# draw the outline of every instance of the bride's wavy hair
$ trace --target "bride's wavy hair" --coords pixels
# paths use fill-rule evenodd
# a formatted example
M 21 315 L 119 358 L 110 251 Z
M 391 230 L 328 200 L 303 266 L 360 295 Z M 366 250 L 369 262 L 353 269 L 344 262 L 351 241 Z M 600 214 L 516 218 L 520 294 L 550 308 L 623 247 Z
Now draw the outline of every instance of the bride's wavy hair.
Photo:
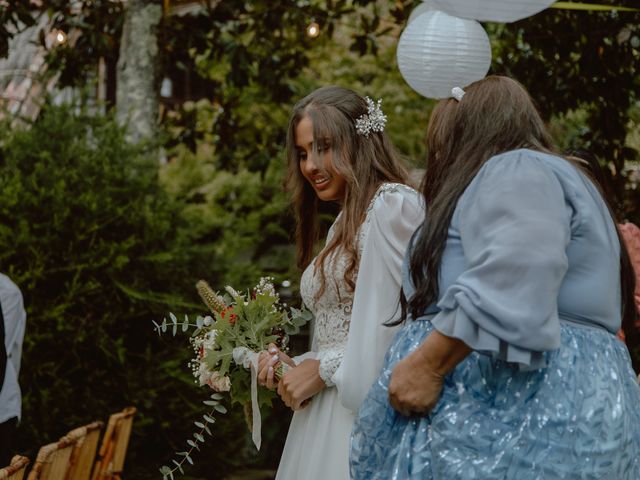
M 402 322 L 409 312 L 414 319 L 422 315 L 427 307 L 438 300 L 440 267 L 446 243 L 448 230 L 457 202 L 469 184 L 486 161 L 498 154 L 522 148 L 554 154 L 560 156 L 528 92 L 515 80 L 500 76 L 490 76 L 468 86 L 461 102 L 451 98 L 440 101 L 432 113 L 427 132 L 427 170 L 420 187 L 427 206 L 427 218 L 413 240 L 413 248 L 409 260 L 411 277 L 416 288 L 415 294 L 409 299 L 402 297 Z M 621 274 L 623 326 L 635 323 L 636 311 L 633 294 L 635 286 L 635 278 L 625 245 L 618 232 L 621 255 Z M 574 159 L 562 158 L 580 168 Z
M 288 170 L 286 185 L 290 195 L 297 222 L 295 235 L 297 248 L 297 264 L 302 269 L 306 268 L 314 257 L 314 250 L 319 237 L 318 207 L 320 202 L 313 188 L 301 173 L 295 135 L 298 124 L 305 117 L 309 117 L 313 125 L 313 155 L 321 159 L 318 150 L 327 144 L 331 150 L 331 169 L 345 180 L 346 186 L 344 196 L 341 200 L 341 215 L 334 227 L 333 236 L 318 256 L 315 265 L 321 269 L 321 287 L 317 295 L 321 296 L 326 284 L 325 259 L 340 249 L 348 258 L 345 281 L 351 291 L 355 288 L 354 278 L 359 259 L 357 244 L 358 231 L 366 215 L 367 208 L 378 187 L 385 182 L 407 183 L 408 171 L 385 132 L 371 132 L 367 137 L 356 131 L 356 119 L 368 112 L 366 100 L 354 91 L 336 86 L 327 86 L 316 90 L 301 100 L 294 106 L 287 131 L 287 148 Z

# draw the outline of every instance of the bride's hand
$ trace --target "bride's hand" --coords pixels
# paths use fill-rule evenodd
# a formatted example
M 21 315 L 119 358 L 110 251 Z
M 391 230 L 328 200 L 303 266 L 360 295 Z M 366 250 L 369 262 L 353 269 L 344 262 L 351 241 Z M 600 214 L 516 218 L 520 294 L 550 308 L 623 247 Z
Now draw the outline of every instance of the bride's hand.
M 267 351 L 260 352 L 258 359 L 258 383 L 272 390 L 276 388 L 278 381 L 277 377 L 275 373 L 281 362 L 295 368 L 295 364 L 289 356 L 278 349 L 275 344 L 269 344 Z
M 306 359 L 297 366 L 286 373 L 278 383 L 278 388 L 277 392 L 288 407 L 295 411 L 305 407 L 311 397 L 324 389 L 326 385 L 319 375 L 319 361 L 314 359 Z

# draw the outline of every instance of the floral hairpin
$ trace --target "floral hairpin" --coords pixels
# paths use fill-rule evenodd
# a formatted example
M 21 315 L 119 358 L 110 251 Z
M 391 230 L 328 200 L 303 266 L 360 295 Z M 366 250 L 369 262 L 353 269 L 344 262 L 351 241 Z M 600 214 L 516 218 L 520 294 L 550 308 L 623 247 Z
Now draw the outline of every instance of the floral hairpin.
M 355 123 L 357 132 L 362 135 L 368 138 L 371 132 L 383 132 L 386 125 L 387 117 L 382 111 L 381 106 L 382 100 L 380 99 L 375 103 L 370 97 L 365 97 L 367 105 L 367 114 L 363 114 L 357 118 Z
M 459 102 L 461 101 L 465 94 L 465 92 L 462 88 L 458 87 L 453 87 L 451 91 L 451 96 Z

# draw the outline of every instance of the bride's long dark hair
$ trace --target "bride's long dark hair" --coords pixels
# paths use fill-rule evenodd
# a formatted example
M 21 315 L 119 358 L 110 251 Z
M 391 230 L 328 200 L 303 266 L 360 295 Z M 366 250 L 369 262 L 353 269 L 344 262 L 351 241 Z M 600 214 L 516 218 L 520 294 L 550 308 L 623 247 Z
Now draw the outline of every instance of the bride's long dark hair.
M 560 155 L 545 127 L 543 122 L 526 90 L 517 81 L 501 76 L 491 76 L 467 86 L 464 98 L 459 102 L 454 99 L 445 99 L 438 103 L 431 116 L 427 134 L 427 172 L 420 187 L 427 206 L 427 217 L 414 239 L 409 261 L 411 277 L 417 291 L 410 299 L 402 298 L 402 322 L 410 314 L 414 318 L 421 316 L 429 305 L 437 301 L 439 293 L 439 273 L 448 230 L 457 202 L 469 184 L 486 161 L 498 154 L 522 148 Z M 634 300 L 635 278 L 625 245 L 618 232 L 620 248 L 623 326 L 634 325 L 637 313 Z M 575 164 L 570 158 L 565 161 Z

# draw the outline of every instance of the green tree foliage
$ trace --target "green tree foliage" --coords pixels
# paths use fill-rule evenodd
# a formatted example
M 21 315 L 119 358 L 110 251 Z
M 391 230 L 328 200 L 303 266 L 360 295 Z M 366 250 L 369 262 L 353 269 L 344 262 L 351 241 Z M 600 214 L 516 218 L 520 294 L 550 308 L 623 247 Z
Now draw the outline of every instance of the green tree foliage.
M 23 391 L 23 422 L 19 431 L 21 451 L 34 457 L 38 447 L 58 438 L 72 428 L 96 419 L 106 420 L 109 414 L 131 403 L 138 407 L 128 461 L 131 478 L 155 478 L 161 461 L 189 437 L 192 422 L 201 416 L 203 393 L 196 387 L 186 364 L 191 355 L 187 344 L 156 337 L 150 319 L 159 319 L 170 309 L 194 313 L 204 313 L 192 286 L 205 272 L 199 266 L 200 258 L 189 237 L 192 230 L 181 215 L 182 203 L 172 200 L 159 185 L 156 161 L 146 158 L 142 148 L 127 145 L 122 131 L 111 119 L 49 106 L 29 129 L 14 131 L 3 127 L 0 146 L 0 259 L 4 272 L 11 276 L 23 291 L 28 319 L 21 376 Z M 246 460 L 246 428 L 242 411 L 233 413 L 216 425 L 214 444 L 200 467 L 226 472 Z
M 124 10 L 122 2 L 107 0 L 83 0 L 71 2 L 64 0 L 43 0 L 36 9 L 32 7 L 32 15 L 39 10 L 51 17 L 51 29 L 58 29 L 74 36 L 73 41 L 51 47 L 48 52 L 46 60 L 51 72 L 59 74 L 58 85 L 62 87 L 71 86 L 83 86 L 90 80 L 94 79 L 98 60 L 102 58 L 110 68 L 114 68 L 117 60 L 124 17 Z M 46 47 L 45 36 L 48 32 L 40 31 L 41 46 Z
M 191 435 L 191 422 L 201 414 L 201 396 L 186 365 L 190 353 L 184 343 L 154 336 L 150 319 L 159 319 L 169 311 L 199 312 L 193 284 L 204 277 L 216 288 L 229 283 L 239 288 L 254 284 L 262 274 L 298 283 L 291 240 L 293 224 L 282 187 L 286 167 L 283 147 L 289 111 L 294 102 L 322 84 L 339 84 L 383 101 L 391 139 L 415 166 L 422 167 L 424 132 L 433 103 L 417 95 L 402 80 L 395 65 L 395 43 L 414 2 L 361 0 L 209 1 L 198 15 L 165 17 L 163 27 L 164 74 L 172 78 L 182 97 L 191 100 L 164 114 L 166 164 L 159 167 L 145 157 L 144 147 L 129 146 L 111 119 L 49 106 L 30 130 L 0 132 L 0 257 L 4 269 L 23 289 L 29 317 L 22 376 L 25 398 L 21 445 L 33 456 L 37 447 L 64 434 L 68 429 L 134 403 L 139 409 L 127 464 L 129 478 L 157 478 L 157 469 Z M 636 17 L 629 15 L 570 13 L 552 10 L 527 20 L 504 26 L 488 24 L 494 46 L 494 72 L 511 74 L 525 84 L 553 124 L 557 138 L 564 147 L 585 147 L 615 166 L 616 181 L 623 181 L 623 161 L 636 158 L 628 133 L 638 121 Z M 121 3 L 108 0 L 82 1 L 80 10 L 69 10 L 69 2 L 47 1 L 57 29 L 83 31 L 76 49 L 58 48 L 47 57 L 52 71 L 60 72 L 62 84 L 82 85 L 94 74 L 96 57 L 104 56 L 115 65 L 121 26 Z M 214 427 L 214 436 L 197 459 L 192 475 L 206 479 L 213 470 L 221 476 L 240 465 L 276 466 L 288 426 L 287 410 L 277 402 L 274 412 L 265 412 L 262 453 L 254 457 L 243 413 L 234 410 Z M 312 39 L 305 33 L 310 20 L 320 24 L 321 36 Z M 0 16 L 0 27 L 18 17 Z M 304 339 L 294 339 L 296 349 L 304 348 Z M 336 213 L 326 209 L 325 224 Z
M 288 201 L 282 189 L 283 165 L 276 162 L 263 174 L 242 168 L 236 172 L 213 168 L 212 156 L 205 156 L 201 153 L 195 154 L 183 148 L 178 148 L 173 161 L 164 167 L 161 173 L 163 182 L 172 196 L 186 203 L 183 215 L 193 227 L 190 233 L 199 251 L 202 264 L 206 266 L 207 276 L 216 284 L 228 283 L 239 288 L 250 285 L 263 274 L 275 275 L 279 282 L 296 276 L 293 266 L 293 249 L 290 243 L 290 233 L 293 227 L 292 219 L 288 212 Z
M 14 2 L 4 2 L 0 7 L 0 58 L 7 57 L 9 49 L 9 40 L 23 29 L 33 25 L 35 22 L 30 13 L 30 2 L 24 1 L 18 1 Z
M 335 31 L 345 22 L 353 20 L 355 24 L 352 33 L 344 43 L 345 51 L 352 46 L 362 53 L 377 48 L 376 35 L 384 33 L 375 1 L 370 0 L 362 1 L 332 0 L 324 1 L 292 0 L 277 2 L 261 0 L 249 2 L 213 2 L 201 13 L 187 17 L 172 17 L 166 21 L 165 61 L 170 72 L 172 64 L 191 72 L 205 81 L 206 89 L 203 96 L 209 99 L 220 113 L 211 125 L 210 132 L 216 148 L 218 166 L 232 171 L 244 166 L 257 170 L 265 171 L 284 143 L 284 122 L 273 123 L 271 117 L 287 111 L 300 94 L 294 82 L 305 70 L 318 46 L 330 41 Z M 180 142 L 195 146 L 197 129 L 188 124 L 179 138 Z M 317 22 L 321 32 L 320 38 L 311 38 L 306 31 L 311 21 Z M 205 29 L 189 28 L 184 25 L 208 25 Z

